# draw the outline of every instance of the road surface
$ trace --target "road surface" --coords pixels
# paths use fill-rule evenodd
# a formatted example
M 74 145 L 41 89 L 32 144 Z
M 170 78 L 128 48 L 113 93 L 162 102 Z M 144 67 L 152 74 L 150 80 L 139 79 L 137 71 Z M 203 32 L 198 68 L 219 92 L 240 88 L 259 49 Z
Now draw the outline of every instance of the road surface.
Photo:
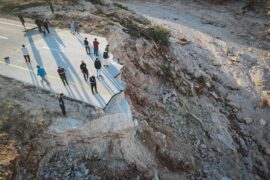
M 27 32 L 23 32 L 24 28 L 21 26 L 19 21 L 0 19 L 0 73 L 1 75 L 16 79 L 50 91 L 57 94 L 62 93 L 69 97 L 97 107 L 104 108 L 111 98 L 114 95 L 120 92 L 125 88 L 124 84 L 116 79 L 115 78 L 120 72 L 122 66 L 116 63 L 112 59 L 113 57 L 110 53 L 111 63 L 108 68 L 102 68 L 101 77 L 97 80 L 98 94 L 92 94 L 89 82 L 85 81 L 80 70 L 80 66 L 82 59 L 87 65 L 90 76 L 96 76 L 96 71 L 94 67 L 94 62 L 95 56 L 91 55 L 87 55 L 83 43 L 84 38 L 87 37 L 91 45 L 94 38 L 97 38 L 100 43 L 100 56 L 107 45 L 106 39 L 102 37 L 93 36 L 89 34 L 82 34 L 72 35 L 69 30 L 51 29 L 51 33 L 45 37 L 39 33 L 37 29 Z M 47 77 L 50 82 L 49 87 L 46 83 L 42 83 L 40 77 L 36 75 L 37 73 L 36 64 L 44 67 L 48 75 Z M 70 86 L 65 87 L 59 77 L 57 70 L 58 65 L 65 68 L 67 73 L 67 78 L 70 83 Z M 29 51 L 31 60 L 31 65 L 27 64 L 24 59 L 21 52 L 21 44 L 25 44 Z M 35 27 L 33 24 L 26 24 L 28 29 Z M 9 56 L 9 61 L 4 58 Z M 91 47 L 92 54 L 93 54 L 93 48 Z

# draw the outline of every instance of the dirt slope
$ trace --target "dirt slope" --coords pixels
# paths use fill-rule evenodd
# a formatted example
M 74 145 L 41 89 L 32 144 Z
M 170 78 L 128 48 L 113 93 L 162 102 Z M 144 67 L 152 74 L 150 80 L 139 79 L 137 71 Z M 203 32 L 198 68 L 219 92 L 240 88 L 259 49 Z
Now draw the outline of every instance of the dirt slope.
M 129 103 L 134 121 L 140 125 L 113 133 L 103 134 L 98 138 L 93 138 L 93 134 L 86 137 L 81 126 L 76 129 L 65 133 L 51 133 L 50 127 L 62 121 L 56 103 L 50 104 L 55 98 L 45 93 L 40 92 L 33 96 L 31 87 L 25 87 L 19 96 L 17 92 L 25 85 L 1 77 L 2 123 L 1 149 L 8 149 L 1 152 L 1 166 L 4 179 L 21 178 L 28 179 L 39 178 L 43 179 L 54 178 L 79 179 L 83 177 L 94 179 L 224 179 L 268 179 L 270 175 L 270 136 L 269 132 L 270 112 L 267 102 L 269 88 L 269 35 L 266 31 L 270 20 L 262 13 L 248 12 L 244 15 L 238 12 L 244 3 L 238 2 L 217 7 L 213 5 L 183 1 L 172 2 L 168 5 L 162 1 L 151 2 L 131 1 L 125 4 L 134 12 L 110 5 L 101 6 L 81 1 L 77 6 L 59 6 L 56 15 L 50 17 L 51 23 L 58 27 L 66 28 L 71 18 L 77 18 L 80 22 L 80 30 L 98 35 L 101 34 L 107 37 L 115 60 L 125 65 L 121 78 L 127 85 L 125 96 Z M 104 112 L 69 101 L 68 110 L 74 112 L 70 122 L 79 121 L 87 124 L 91 120 L 110 116 L 110 111 Z M 168 28 L 172 34 L 169 47 L 160 46 L 145 36 L 145 30 L 152 24 L 157 24 Z M 36 16 L 35 8 L 24 9 L 28 17 Z M 40 15 L 49 14 L 44 6 L 36 8 L 42 10 Z M 22 124 L 16 122 L 20 116 Z M 21 129 L 18 135 L 14 129 Z M 26 127 L 31 126 L 31 133 Z

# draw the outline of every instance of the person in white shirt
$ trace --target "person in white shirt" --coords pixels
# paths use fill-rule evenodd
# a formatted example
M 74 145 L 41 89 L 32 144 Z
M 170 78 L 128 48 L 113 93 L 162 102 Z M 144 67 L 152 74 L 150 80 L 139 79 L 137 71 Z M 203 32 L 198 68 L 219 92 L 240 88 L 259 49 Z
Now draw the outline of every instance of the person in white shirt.
M 26 63 L 32 63 L 30 61 L 30 57 L 28 51 L 28 49 L 24 46 L 26 45 L 22 45 L 22 46 L 21 50 L 24 57 L 26 61 Z

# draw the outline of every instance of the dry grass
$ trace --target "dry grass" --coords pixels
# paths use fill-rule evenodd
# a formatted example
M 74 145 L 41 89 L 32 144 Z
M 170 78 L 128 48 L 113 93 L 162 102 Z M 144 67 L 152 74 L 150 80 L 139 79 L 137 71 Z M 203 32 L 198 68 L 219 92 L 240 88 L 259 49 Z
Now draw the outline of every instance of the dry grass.
M 3 13 L 13 13 L 18 12 L 24 9 L 32 7 L 43 6 L 47 6 L 49 5 L 49 1 L 47 0 L 0 0 L 0 12 Z M 78 0 L 58 0 L 56 4 L 74 4 L 78 3 Z
M 41 6 L 47 4 L 46 1 L 42 1 L 36 0 L 38 1 L 27 1 L 11 0 L 0 0 L 0 2 L 1 12 L 6 13 L 11 12 L 15 12 L 31 7 Z

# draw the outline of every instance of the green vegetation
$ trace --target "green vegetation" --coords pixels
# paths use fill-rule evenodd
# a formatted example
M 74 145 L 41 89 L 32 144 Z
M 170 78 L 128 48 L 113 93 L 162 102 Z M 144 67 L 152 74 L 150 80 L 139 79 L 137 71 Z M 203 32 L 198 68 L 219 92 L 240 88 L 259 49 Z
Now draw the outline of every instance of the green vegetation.
M 128 7 L 124 6 L 121 4 L 114 2 L 113 5 L 121 9 L 128 10 L 129 10 Z
M 101 5 L 101 6 L 105 5 L 104 1 L 102 0 L 91 0 L 89 1 L 93 4 Z
M 31 13 L 31 18 L 36 19 L 40 18 L 42 16 L 36 12 L 32 12 L 34 13 Z
M 48 6 L 48 5 L 50 1 L 46 0 L 23 0 L 25 1 L 19 0 L 0 0 L 0 12 L 4 13 L 8 13 L 17 12 L 25 9 L 28 8 L 40 6 Z M 70 4 L 74 4 L 78 3 L 78 0 L 59 0 L 52 4 L 63 4 L 61 5 Z
M 153 26 L 149 28 L 146 31 L 146 32 L 148 36 L 149 37 L 154 40 L 157 44 L 167 46 L 169 45 L 169 39 L 171 35 L 169 31 L 165 28 L 160 26 Z

